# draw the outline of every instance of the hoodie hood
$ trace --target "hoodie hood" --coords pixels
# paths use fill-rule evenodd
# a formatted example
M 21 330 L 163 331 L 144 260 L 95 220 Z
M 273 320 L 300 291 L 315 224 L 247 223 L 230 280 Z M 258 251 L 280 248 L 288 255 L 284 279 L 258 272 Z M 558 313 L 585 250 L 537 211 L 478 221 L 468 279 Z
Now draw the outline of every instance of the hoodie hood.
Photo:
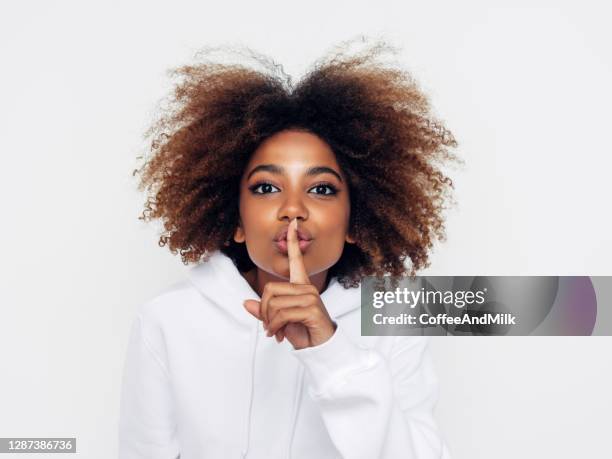
M 189 272 L 189 278 L 198 291 L 216 306 L 221 308 L 237 322 L 248 328 L 252 327 L 254 318 L 246 311 L 242 302 L 247 299 L 261 300 L 260 296 L 255 292 L 247 281 L 240 273 L 230 257 L 218 250 L 211 254 L 209 260 L 191 268 Z M 320 295 L 323 303 L 326 307 L 331 318 L 335 319 L 353 310 L 361 308 L 361 287 L 345 289 L 334 276 L 329 282 L 327 288 Z

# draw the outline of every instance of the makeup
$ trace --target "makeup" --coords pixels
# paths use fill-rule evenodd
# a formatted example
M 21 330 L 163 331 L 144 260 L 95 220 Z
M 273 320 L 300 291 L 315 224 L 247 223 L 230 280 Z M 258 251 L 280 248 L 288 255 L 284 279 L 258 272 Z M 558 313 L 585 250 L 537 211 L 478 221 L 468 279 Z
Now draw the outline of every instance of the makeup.
M 278 251 L 280 251 L 282 254 L 287 255 L 288 253 L 287 243 L 287 239 L 281 239 L 277 241 L 273 241 Z M 303 254 L 312 242 L 312 239 L 308 240 L 304 240 L 300 239 L 298 243 L 301 251 Z

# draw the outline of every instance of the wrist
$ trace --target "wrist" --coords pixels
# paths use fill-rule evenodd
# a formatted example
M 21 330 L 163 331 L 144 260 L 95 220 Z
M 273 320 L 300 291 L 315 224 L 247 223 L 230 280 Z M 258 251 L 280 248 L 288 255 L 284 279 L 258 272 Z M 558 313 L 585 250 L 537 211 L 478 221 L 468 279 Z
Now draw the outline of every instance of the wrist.
M 314 338 L 313 343 L 310 347 L 316 347 L 321 345 L 328 341 L 333 337 L 336 332 L 337 328 L 337 323 L 332 320 L 331 323 L 331 327 L 329 327 L 327 331 L 319 336 L 315 339 Z

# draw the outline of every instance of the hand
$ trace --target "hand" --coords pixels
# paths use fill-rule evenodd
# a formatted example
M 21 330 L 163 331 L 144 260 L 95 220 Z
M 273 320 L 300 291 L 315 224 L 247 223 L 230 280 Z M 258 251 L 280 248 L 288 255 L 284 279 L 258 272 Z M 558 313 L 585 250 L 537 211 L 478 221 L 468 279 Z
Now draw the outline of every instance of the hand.
M 260 301 L 250 299 L 245 301 L 244 305 L 248 312 L 263 322 L 269 336 L 275 335 L 278 342 L 282 341 L 285 336 L 296 349 L 316 346 L 328 340 L 334 334 L 336 326 L 330 317 L 320 297 L 318 290 L 311 283 L 305 268 L 297 234 L 298 221 L 295 217 L 289 225 L 287 237 L 290 278 L 290 282 L 268 282 L 265 286 Z

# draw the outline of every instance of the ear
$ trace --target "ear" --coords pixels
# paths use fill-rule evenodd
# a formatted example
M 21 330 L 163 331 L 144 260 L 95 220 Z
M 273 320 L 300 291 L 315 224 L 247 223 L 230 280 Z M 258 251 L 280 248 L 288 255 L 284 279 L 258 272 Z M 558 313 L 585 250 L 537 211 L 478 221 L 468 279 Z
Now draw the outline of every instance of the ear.
M 244 232 L 242 228 L 241 224 L 239 224 L 234 233 L 234 238 L 233 236 L 234 241 L 238 243 L 242 243 L 246 240 Z
M 345 236 L 345 241 L 350 244 L 354 244 L 355 243 L 355 239 L 353 238 L 347 233 L 346 238 Z

